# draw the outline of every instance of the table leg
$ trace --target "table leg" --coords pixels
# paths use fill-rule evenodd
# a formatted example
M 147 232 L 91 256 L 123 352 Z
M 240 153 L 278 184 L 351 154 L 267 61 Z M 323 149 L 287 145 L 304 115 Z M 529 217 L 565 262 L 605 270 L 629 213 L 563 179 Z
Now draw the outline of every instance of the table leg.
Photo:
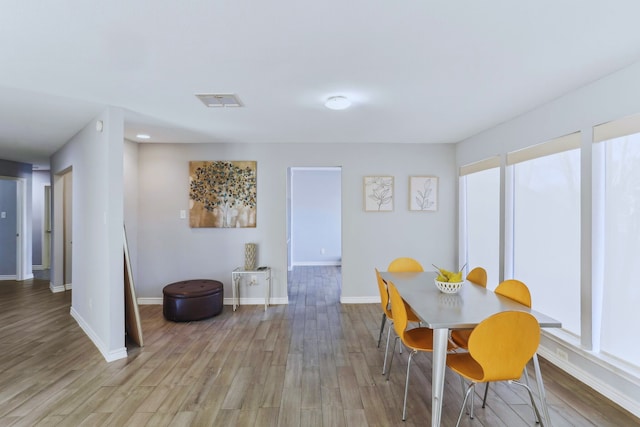
M 432 427 L 439 427 L 440 425 L 444 384 L 444 378 L 446 366 L 446 358 L 449 330 L 445 328 L 443 329 L 434 329 L 433 340 L 432 385 L 432 421 L 431 423 Z
M 553 426 L 551 422 L 547 403 L 546 398 L 546 394 L 538 358 L 537 353 L 534 353 L 533 360 L 536 377 L 536 381 L 538 390 L 538 394 L 540 399 L 544 415 L 545 421 L 544 425 L 549 427 Z
M 271 281 L 271 275 L 270 270 L 267 275 L 266 280 L 265 289 L 266 287 L 265 296 L 265 311 L 266 311 L 269 304 L 270 291 Z
M 233 311 L 236 311 L 236 307 L 239 303 L 236 305 L 236 294 L 238 293 L 239 289 L 237 289 L 239 285 L 240 275 L 236 274 L 232 274 L 232 297 Z M 239 300 L 239 296 L 238 295 L 238 300 Z

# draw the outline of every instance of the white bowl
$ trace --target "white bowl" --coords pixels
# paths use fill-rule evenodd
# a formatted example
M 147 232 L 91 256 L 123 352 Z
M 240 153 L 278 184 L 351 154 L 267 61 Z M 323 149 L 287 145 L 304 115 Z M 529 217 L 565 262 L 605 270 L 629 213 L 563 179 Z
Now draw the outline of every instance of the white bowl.
M 445 282 L 439 281 L 436 279 L 434 279 L 436 285 L 441 292 L 449 294 L 454 294 L 458 292 L 462 287 L 464 283 L 464 281 L 458 282 Z

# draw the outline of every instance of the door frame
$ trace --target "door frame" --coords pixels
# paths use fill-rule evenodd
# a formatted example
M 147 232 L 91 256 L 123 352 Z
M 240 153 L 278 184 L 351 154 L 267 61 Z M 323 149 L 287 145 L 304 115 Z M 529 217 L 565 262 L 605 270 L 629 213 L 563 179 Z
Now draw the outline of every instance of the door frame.
M 0 179 L 15 181 L 16 183 L 16 271 L 15 280 L 20 281 L 32 278 L 31 266 L 27 264 L 28 257 L 26 252 L 28 247 L 26 239 L 27 239 L 27 182 L 26 178 L 4 176 L 0 176 Z

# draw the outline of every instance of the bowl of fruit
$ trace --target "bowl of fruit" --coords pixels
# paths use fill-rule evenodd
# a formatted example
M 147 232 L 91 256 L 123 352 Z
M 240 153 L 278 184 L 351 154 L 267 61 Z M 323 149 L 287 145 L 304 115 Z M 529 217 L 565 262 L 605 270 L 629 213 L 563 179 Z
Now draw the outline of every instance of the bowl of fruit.
M 464 283 L 462 276 L 462 269 L 457 272 L 452 272 L 438 267 L 434 265 L 438 271 L 438 276 L 434 280 L 437 287 L 441 292 L 449 294 L 454 294 L 458 292 L 462 287 Z

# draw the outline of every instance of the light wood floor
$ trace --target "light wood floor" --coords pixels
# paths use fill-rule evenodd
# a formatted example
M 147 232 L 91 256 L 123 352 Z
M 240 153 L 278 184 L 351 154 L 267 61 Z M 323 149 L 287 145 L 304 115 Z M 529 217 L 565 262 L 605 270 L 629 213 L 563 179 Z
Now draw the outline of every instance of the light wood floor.
M 332 267 L 295 268 L 289 284 L 290 306 L 271 306 L 266 313 L 261 306 L 242 306 L 234 314 L 228 306 L 216 318 L 190 323 L 174 323 L 163 320 L 161 306 L 140 306 L 145 348 L 130 348 L 127 359 L 107 363 L 69 315 L 70 293 L 51 294 L 45 281 L 0 282 L 0 426 L 399 426 L 422 426 L 430 424 L 430 355 L 418 355 L 412 369 L 407 422 L 401 420 L 407 352 L 395 358 L 389 383 L 380 375 L 384 352 L 376 343 L 381 313 L 378 304 L 339 305 L 340 270 Z M 542 360 L 542 367 L 554 426 L 638 426 L 640 420 Z M 476 420 L 463 420 L 463 426 L 515 426 L 534 425 L 532 412 L 521 391 L 504 384 L 491 387 L 487 409 L 477 409 Z M 442 425 L 453 426 L 462 400 L 458 377 L 447 371 Z M 376 286 L 372 270 L 371 287 Z

